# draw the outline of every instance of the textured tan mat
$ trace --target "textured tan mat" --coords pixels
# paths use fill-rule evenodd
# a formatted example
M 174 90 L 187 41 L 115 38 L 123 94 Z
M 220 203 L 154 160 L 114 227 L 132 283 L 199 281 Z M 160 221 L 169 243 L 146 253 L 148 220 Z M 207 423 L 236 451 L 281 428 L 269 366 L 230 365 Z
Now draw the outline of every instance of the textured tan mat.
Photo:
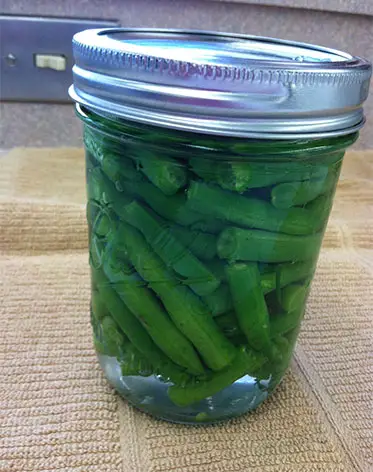
M 7 472 L 71 472 L 206 472 L 369 471 L 373 469 L 373 152 L 347 154 L 334 207 L 291 371 L 273 396 L 253 413 L 225 424 L 211 427 L 188 427 L 160 422 L 138 412 L 121 400 L 107 384 L 97 364 L 91 341 L 88 310 L 89 288 L 84 207 L 85 193 L 83 154 L 79 149 L 15 149 L 0 159 L 0 267 L 1 271 L 0 344 L 0 472 Z

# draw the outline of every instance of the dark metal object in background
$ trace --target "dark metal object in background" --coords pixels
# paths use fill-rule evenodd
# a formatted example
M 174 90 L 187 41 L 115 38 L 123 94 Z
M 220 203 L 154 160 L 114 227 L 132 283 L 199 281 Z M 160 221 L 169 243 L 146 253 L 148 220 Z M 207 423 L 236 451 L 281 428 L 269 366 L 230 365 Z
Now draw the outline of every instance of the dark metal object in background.
M 4 101 L 63 102 L 70 101 L 67 91 L 72 81 L 72 75 L 71 70 L 73 65 L 72 48 L 71 43 L 73 35 L 78 32 L 90 28 L 114 27 L 119 24 L 114 21 L 108 21 L 38 17 L 0 16 L 0 99 Z

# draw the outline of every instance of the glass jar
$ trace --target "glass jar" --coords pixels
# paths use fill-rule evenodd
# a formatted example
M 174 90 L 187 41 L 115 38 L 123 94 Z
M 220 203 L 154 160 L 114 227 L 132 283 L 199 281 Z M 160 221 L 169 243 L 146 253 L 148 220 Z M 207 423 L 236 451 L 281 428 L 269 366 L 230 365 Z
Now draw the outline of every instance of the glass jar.
M 293 103 L 294 115 L 281 120 L 287 107 L 276 108 L 266 95 L 279 104 L 289 92 L 252 80 L 245 96 L 241 79 L 236 88 L 224 81 L 220 83 L 220 96 L 205 76 L 198 81 L 194 74 L 184 73 L 193 66 L 168 67 L 167 80 L 162 79 L 162 67 L 149 66 L 151 60 L 142 58 L 148 82 L 135 77 L 133 49 L 154 48 L 153 53 L 168 54 L 167 47 L 159 51 L 159 43 L 193 56 L 200 54 L 202 33 L 190 33 L 189 44 L 182 41 L 186 33 L 122 30 L 80 33 L 74 44 L 76 60 L 74 86 L 70 93 L 77 102 L 77 113 L 84 123 L 84 141 L 86 154 L 90 267 L 92 276 L 91 318 L 95 345 L 101 365 L 108 379 L 122 395 L 141 410 L 171 421 L 187 423 L 220 421 L 252 410 L 270 394 L 282 379 L 292 356 L 330 210 L 345 150 L 357 139 L 357 130 L 362 124 L 361 107 L 346 111 L 345 96 L 337 114 L 334 102 L 329 104 L 330 120 L 322 107 L 318 115 L 305 113 Z M 211 55 L 202 54 L 204 61 L 229 47 L 241 44 L 240 54 L 255 62 L 263 51 L 263 39 L 207 35 Z M 236 113 L 237 97 L 229 103 L 229 113 L 222 113 L 229 89 L 254 105 Z M 370 69 L 363 60 L 354 77 L 364 77 L 359 86 L 359 104 Z M 305 46 L 278 42 L 288 55 Z M 338 53 L 315 48 L 319 61 L 331 56 Z M 122 58 L 122 67 L 115 66 L 114 52 Z M 256 123 L 254 110 L 260 101 L 262 108 Z M 186 88 L 180 92 L 180 83 L 169 85 L 176 77 Z M 87 57 L 92 61 L 99 61 L 95 68 L 89 67 Z M 106 69 L 117 72 L 115 81 Z M 169 98 L 162 106 L 162 92 Z M 91 47 L 91 41 L 99 41 L 96 49 Z M 206 107 L 216 115 L 206 116 Z M 155 92 L 153 96 L 149 80 L 154 84 Z M 212 89 L 206 94 L 206 82 Z M 106 75 L 103 83 L 98 73 Z M 247 43 L 251 52 L 242 47 Z

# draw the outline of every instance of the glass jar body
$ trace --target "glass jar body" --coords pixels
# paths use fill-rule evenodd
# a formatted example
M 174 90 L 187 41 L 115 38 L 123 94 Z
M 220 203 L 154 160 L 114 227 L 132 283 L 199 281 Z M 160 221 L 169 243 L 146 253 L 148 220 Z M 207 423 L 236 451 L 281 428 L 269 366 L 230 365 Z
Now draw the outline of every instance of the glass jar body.
M 170 421 L 189 423 L 221 421 L 252 410 L 266 398 L 280 382 L 289 364 L 303 315 L 306 301 L 331 207 L 345 149 L 356 139 L 356 134 L 337 138 L 317 140 L 270 141 L 209 136 L 135 124 L 111 117 L 103 117 L 78 107 L 78 114 L 84 122 L 84 138 L 86 153 L 89 241 L 92 282 L 91 317 L 95 344 L 101 365 L 110 381 L 121 394 L 141 410 Z

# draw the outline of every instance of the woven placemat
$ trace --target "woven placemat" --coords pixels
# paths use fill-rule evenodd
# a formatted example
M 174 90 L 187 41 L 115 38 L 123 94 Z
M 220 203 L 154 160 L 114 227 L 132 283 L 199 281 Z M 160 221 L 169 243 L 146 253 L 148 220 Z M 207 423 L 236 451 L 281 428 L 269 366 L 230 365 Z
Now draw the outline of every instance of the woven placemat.
M 95 472 L 202 472 L 373 471 L 373 363 L 372 359 L 373 323 L 373 152 L 347 154 L 333 210 L 292 368 L 274 395 L 254 412 L 221 425 L 189 427 L 161 422 L 135 410 L 119 397 L 108 384 L 98 366 L 92 345 L 89 322 L 89 279 L 85 217 L 85 192 L 83 152 L 79 149 L 14 149 L 1 158 L 0 193 L 0 266 L 1 270 L 0 345 L 0 472 Z

